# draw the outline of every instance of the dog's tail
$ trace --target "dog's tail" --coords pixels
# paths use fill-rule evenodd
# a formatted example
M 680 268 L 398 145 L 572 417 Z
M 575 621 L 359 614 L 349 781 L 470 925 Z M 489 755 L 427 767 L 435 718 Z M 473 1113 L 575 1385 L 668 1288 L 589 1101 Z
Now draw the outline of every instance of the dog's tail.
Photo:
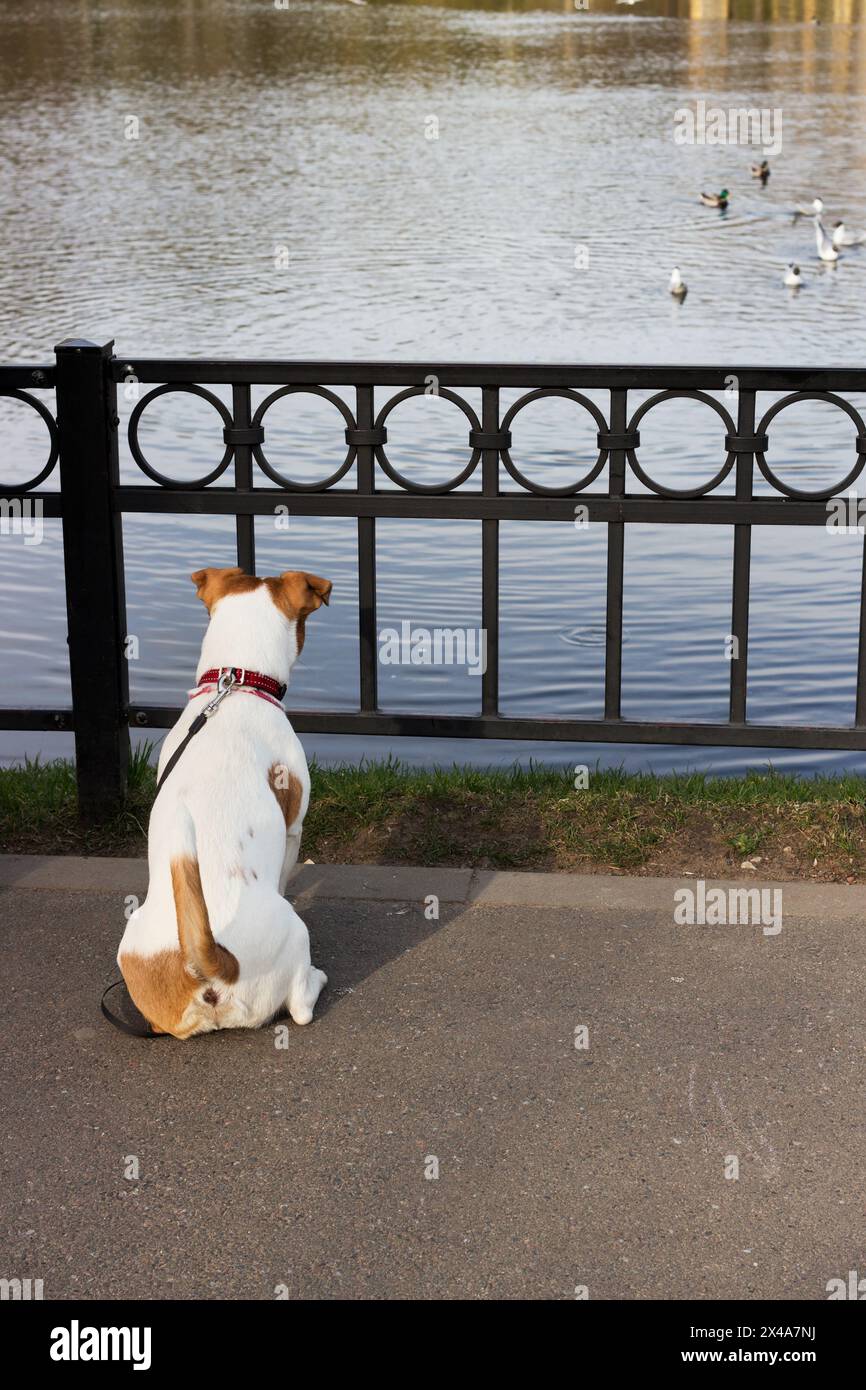
M 216 942 L 213 936 L 202 885 L 198 860 L 195 854 L 194 827 L 190 816 L 189 830 L 191 843 L 187 852 L 171 860 L 171 875 L 181 952 L 187 966 L 204 981 L 220 980 L 228 984 L 235 983 L 239 974 L 239 963 L 234 954 Z

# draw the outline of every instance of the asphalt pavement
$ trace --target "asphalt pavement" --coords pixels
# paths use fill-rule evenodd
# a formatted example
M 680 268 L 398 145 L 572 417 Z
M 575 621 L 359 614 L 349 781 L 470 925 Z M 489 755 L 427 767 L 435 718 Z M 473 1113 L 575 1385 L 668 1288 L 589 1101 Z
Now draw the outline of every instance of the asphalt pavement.
M 677 925 L 673 894 L 687 881 L 307 865 L 289 893 L 310 928 L 314 960 L 331 979 L 312 1024 L 208 1035 L 187 1042 L 138 1040 L 114 1031 L 99 1015 L 99 993 L 113 977 L 126 898 L 144 891 L 139 861 L 5 859 L 0 857 L 0 939 L 4 974 L 0 1277 L 43 1279 L 44 1298 L 731 1299 L 826 1299 L 828 1281 L 866 1267 L 862 1154 L 866 1135 L 866 947 L 864 889 L 784 884 L 783 927 Z

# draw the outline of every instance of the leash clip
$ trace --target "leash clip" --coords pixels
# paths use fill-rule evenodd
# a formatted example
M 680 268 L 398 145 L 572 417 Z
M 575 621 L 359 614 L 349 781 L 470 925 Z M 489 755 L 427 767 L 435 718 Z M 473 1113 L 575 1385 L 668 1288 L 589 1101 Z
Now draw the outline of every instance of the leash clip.
M 203 711 L 205 718 L 210 718 L 219 706 L 221 702 L 238 681 L 233 670 L 227 669 L 220 674 L 217 683 L 217 695 L 208 704 Z

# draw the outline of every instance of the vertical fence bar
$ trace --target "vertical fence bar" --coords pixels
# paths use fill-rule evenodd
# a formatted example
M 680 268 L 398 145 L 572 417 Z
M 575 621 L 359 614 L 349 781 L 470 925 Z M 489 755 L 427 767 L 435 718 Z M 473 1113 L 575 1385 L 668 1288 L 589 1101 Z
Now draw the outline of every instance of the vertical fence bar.
M 747 687 L 751 536 L 751 524 L 737 523 L 734 529 L 732 609 L 731 634 L 735 643 L 731 661 L 729 719 L 733 723 L 745 723 L 747 711 Z M 754 453 L 741 451 L 736 457 L 736 500 L 747 504 L 752 498 Z M 741 436 L 755 436 L 756 390 L 738 391 L 738 410 L 737 433 Z
M 604 719 L 621 719 L 621 713 L 624 541 L 625 527 L 623 521 L 610 521 L 608 525 L 607 544 L 605 693 Z M 609 493 L 611 497 L 623 497 L 625 490 L 626 452 L 624 448 L 613 448 L 609 455 Z M 610 405 L 610 434 L 625 436 L 627 423 L 627 392 L 623 390 L 611 390 Z
M 378 707 L 376 616 L 376 530 L 374 517 L 358 517 L 358 567 L 360 694 L 360 708 L 362 712 L 375 712 Z M 374 469 L 374 446 L 370 443 L 357 445 L 357 475 L 358 493 L 371 496 L 375 490 Z M 356 417 L 358 430 L 372 433 L 374 426 L 374 387 L 360 385 L 356 390 Z
M 129 757 L 128 702 L 128 669 L 124 651 L 126 616 L 121 515 L 114 510 L 112 490 L 119 482 L 116 387 L 111 377 L 112 342 L 100 346 L 85 340 L 69 339 L 56 346 L 56 389 L 69 654 L 73 705 L 79 814 L 85 822 L 95 823 L 117 812 L 125 797 Z
M 482 676 L 482 715 L 497 715 L 499 705 L 499 522 L 497 518 L 483 518 L 482 524 L 482 628 L 486 635 L 486 666 Z M 487 448 L 482 449 L 482 492 L 485 497 L 497 497 L 499 489 L 499 448 Z M 497 434 L 499 429 L 499 387 L 486 385 L 482 390 L 482 429 L 485 434 Z
M 235 383 L 232 388 L 233 408 L 233 431 L 238 433 L 240 441 L 234 443 L 235 487 L 238 492 L 249 492 L 252 488 L 252 450 L 250 442 L 243 442 L 243 435 L 251 432 L 251 389 L 248 383 Z M 236 522 L 237 564 L 248 574 L 255 574 L 255 545 L 254 516 L 237 514 Z
M 861 583 L 860 606 L 860 621 L 856 697 L 855 726 L 860 727 L 866 726 L 866 535 L 864 535 L 863 548 L 863 563 Z

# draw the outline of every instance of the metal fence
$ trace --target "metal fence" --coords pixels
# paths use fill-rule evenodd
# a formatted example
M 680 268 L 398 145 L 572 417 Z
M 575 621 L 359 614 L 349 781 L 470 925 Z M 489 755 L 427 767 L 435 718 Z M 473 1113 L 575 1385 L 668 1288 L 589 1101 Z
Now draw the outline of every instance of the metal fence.
M 115 357 L 112 347 L 72 339 L 58 346 L 54 364 L 0 367 L 0 395 L 16 397 L 40 413 L 49 433 L 49 459 L 37 475 L 17 488 L 0 481 L 3 515 L 27 498 L 41 501 L 43 516 L 62 517 L 73 709 L 0 709 L 0 729 L 74 729 L 80 805 L 84 817 L 98 820 L 123 801 L 130 727 L 166 728 L 179 716 L 178 708 L 130 705 L 124 649 L 125 611 L 122 513 L 205 513 L 236 516 L 238 563 L 248 572 L 255 570 L 254 518 L 287 503 L 294 514 L 357 518 L 359 594 L 360 707 L 357 712 L 291 710 L 298 731 L 566 741 L 866 749 L 866 567 L 861 585 L 856 707 L 848 727 L 810 727 L 746 722 L 751 526 L 825 526 L 829 499 L 851 487 L 866 463 L 866 424 L 842 392 L 866 392 L 866 370 L 693 367 L 635 367 L 314 361 L 182 360 Z M 624 533 L 630 522 L 733 526 L 732 613 L 729 721 L 722 723 L 657 722 L 621 718 Z M 576 498 L 588 521 L 607 524 L 606 650 L 603 719 L 515 718 L 499 714 L 499 522 L 504 521 L 574 521 Z M 481 520 L 482 628 L 486 631 L 487 656 L 478 715 L 382 712 L 377 699 L 376 517 Z M 804 399 L 831 402 L 853 420 L 856 457 L 848 473 L 830 488 L 806 492 L 788 485 L 771 468 L 771 423 L 781 411 Z M 581 478 L 560 487 L 544 486 L 527 475 L 512 456 L 512 429 L 525 405 L 544 396 L 565 397 L 590 414 L 597 431 L 597 457 Z M 431 378 L 439 395 L 464 414 L 468 428 L 466 465 L 446 483 L 426 486 L 401 474 L 387 454 L 387 418 L 400 401 L 428 392 Z M 719 417 L 719 468 L 702 486 L 679 489 L 658 483 L 641 463 L 639 424 L 663 400 L 684 397 L 702 402 Z M 139 442 L 139 421 L 153 398 L 171 392 L 189 392 L 209 402 L 222 419 L 224 451 L 209 473 L 190 484 L 166 478 L 146 457 Z M 296 482 L 280 474 L 266 453 L 269 408 L 281 397 L 299 392 L 323 397 L 335 409 L 335 468 L 319 483 Z M 157 487 L 120 484 L 116 387 L 128 377 L 155 388 L 141 395 L 128 422 L 132 459 Z M 736 419 L 712 393 L 728 388 L 734 375 Z M 481 388 L 481 418 L 455 388 Z M 753 496 L 756 467 L 774 490 L 771 496 Z M 514 387 L 525 393 L 503 414 L 499 394 Z M 251 388 L 258 384 L 276 388 L 252 411 Z M 59 461 L 60 491 L 39 490 Z M 231 387 L 231 408 L 202 384 Z M 609 391 L 607 414 L 583 391 Z M 768 404 L 758 418 L 758 393 L 788 393 Z M 38 393 L 56 389 L 56 420 Z M 649 389 L 656 393 L 631 410 L 629 397 Z M 332 388 L 354 388 L 354 410 Z M 588 490 L 609 464 L 605 491 Z M 629 471 L 647 491 L 628 493 Z M 733 473 L 731 495 L 717 492 Z M 380 472 L 395 486 L 377 490 Z M 480 486 L 464 487 L 480 471 Z

